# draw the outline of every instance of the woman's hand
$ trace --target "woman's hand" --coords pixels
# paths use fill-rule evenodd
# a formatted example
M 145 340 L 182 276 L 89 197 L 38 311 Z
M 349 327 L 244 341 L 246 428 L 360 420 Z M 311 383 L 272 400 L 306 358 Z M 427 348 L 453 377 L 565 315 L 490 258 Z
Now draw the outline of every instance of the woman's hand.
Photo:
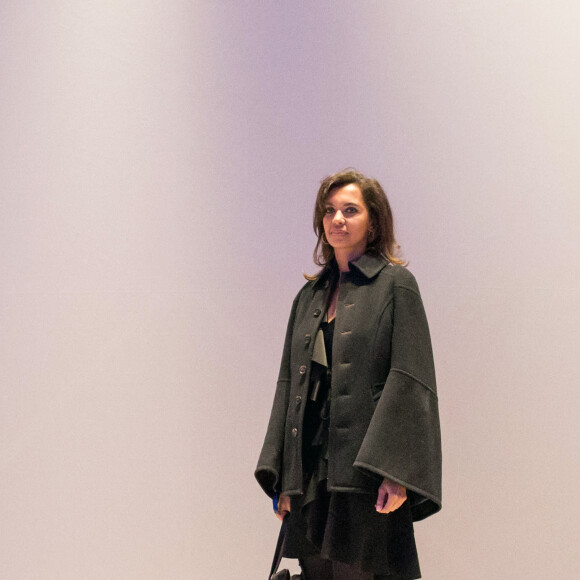
M 275 516 L 282 521 L 286 515 L 290 512 L 290 497 L 282 495 L 279 498 L 278 507 L 278 511 Z
M 378 513 L 389 513 L 399 508 L 404 503 L 407 498 L 406 492 L 406 488 L 386 478 L 385 477 L 379 488 L 378 493 L 377 502 L 375 506 Z

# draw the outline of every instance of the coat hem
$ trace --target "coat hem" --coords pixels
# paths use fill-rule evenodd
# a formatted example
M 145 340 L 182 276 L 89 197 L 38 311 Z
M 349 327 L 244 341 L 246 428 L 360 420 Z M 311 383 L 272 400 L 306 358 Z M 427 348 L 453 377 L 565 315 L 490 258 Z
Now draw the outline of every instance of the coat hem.
M 431 501 L 435 504 L 437 509 L 434 511 L 438 511 L 441 509 L 442 505 L 441 499 L 430 493 L 399 478 L 395 477 L 384 471 L 364 462 L 358 461 L 354 461 L 354 467 L 364 472 L 369 472 L 373 474 L 382 476 L 387 478 L 422 496 Z
M 276 491 L 276 486 L 279 481 L 279 476 L 278 471 L 268 466 L 258 466 L 254 472 L 255 479 L 256 479 L 263 490 L 269 497 L 273 498 L 277 490 Z M 266 477 L 264 476 L 271 476 L 271 479 Z

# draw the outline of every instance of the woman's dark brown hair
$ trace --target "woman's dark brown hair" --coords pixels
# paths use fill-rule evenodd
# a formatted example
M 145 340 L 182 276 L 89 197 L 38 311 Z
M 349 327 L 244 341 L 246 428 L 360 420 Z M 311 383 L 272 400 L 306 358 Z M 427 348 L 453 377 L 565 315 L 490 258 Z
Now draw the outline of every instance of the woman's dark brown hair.
M 313 225 L 317 240 L 313 256 L 314 262 L 324 269 L 334 259 L 334 249 L 329 245 L 324 236 L 323 218 L 326 212 L 326 203 L 332 191 L 349 184 L 355 184 L 360 188 L 364 202 L 369 212 L 370 222 L 372 233 L 367 242 L 365 253 L 386 257 L 391 262 L 395 264 L 406 265 L 405 261 L 400 258 L 399 247 L 395 238 L 392 211 L 384 190 L 376 179 L 367 177 L 353 168 L 349 168 L 327 177 L 322 181 L 317 196 L 314 210 Z

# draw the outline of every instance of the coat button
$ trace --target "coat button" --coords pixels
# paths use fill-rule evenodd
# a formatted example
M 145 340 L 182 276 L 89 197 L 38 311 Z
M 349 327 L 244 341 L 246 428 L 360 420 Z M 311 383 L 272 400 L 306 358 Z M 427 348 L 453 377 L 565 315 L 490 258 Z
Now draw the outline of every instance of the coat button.
M 297 428 L 293 428 L 291 432 L 294 437 L 297 437 L 298 431 L 298 429 Z
M 321 313 L 321 310 L 320 309 L 316 309 L 313 314 L 315 318 L 319 317 Z
M 299 367 L 299 371 L 300 375 L 304 375 L 305 374 L 307 369 L 306 366 L 307 365 L 302 365 Z
M 306 334 L 304 339 L 305 345 L 305 346 L 309 346 L 309 345 L 311 341 L 311 336 L 310 334 Z
M 302 399 L 303 398 L 299 395 L 297 396 L 296 397 L 296 404 L 300 404 L 300 403 Z

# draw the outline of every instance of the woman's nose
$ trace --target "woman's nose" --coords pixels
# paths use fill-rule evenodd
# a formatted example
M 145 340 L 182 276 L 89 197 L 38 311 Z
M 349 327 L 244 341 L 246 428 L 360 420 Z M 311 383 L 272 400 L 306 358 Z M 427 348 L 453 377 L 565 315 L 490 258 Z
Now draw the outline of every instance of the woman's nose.
M 339 210 L 337 210 L 334 216 L 333 222 L 334 221 L 339 223 L 343 223 L 345 220 L 345 219 L 341 211 Z

